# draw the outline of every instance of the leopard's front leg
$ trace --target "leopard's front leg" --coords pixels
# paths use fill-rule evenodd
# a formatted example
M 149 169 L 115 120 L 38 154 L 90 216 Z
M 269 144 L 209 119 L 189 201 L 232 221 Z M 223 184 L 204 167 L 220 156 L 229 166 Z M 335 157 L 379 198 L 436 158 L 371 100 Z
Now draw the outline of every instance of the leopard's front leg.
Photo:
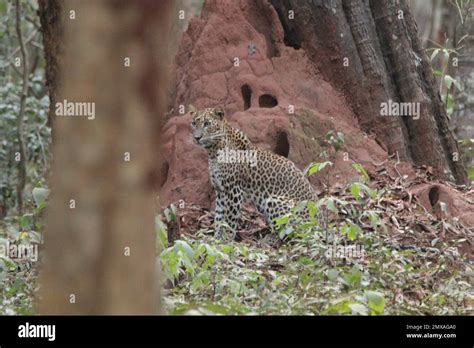
M 220 239 L 224 230 L 230 229 L 234 238 L 238 228 L 241 214 L 241 207 L 243 199 L 243 195 L 239 187 L 235 187 L 225 189 L 217 192 L 215 215 L 215 238 Z

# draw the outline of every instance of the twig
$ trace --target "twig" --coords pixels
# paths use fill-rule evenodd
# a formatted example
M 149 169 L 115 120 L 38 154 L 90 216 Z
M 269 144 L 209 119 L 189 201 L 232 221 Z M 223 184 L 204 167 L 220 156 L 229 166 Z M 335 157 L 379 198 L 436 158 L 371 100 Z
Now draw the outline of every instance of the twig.
M 36 29 L 40 29 L 40 26 L 37 21 L 33 18 L 29 16 L 27 16 L 25 17 L 27 21 L 33 24 Z
M 15 55 L 21 50 L 21 45 L 20 43 L 20 47 L 15 48 L 10 54 L 7 59 L 8 63 L 7 63 L 1 67 L 0 68 L 5 68 L 12 64 L 12 60 Z M 25 40 L 24 41 L 24 45 L 28 44 L 35 36 L 38 32 L 38 31 L 36 28 L 29 37 Z
M 33 46 L 43 51 L 44 51 L 44 46 L 41 44 L 35 41 L 32 41 L 31 44 Z
M 36 133 L 40 144 L 41 150 L 43 157 L 42 155 L 43 160 L 43 164 L 46 169 L 47 165 L 47 158 L 44 145 L 42 139 L 41 140 L 40 128 L 38 125 L 35 130 Z
M 399 171 L 397 167 L 397 165 L 401 164 L 400 163 L 399 154 L 397 150 L 396 154 L 397 158 L 397 162 L 395 163 L 394 168 L 397 173 L 402 180 L 403 178 L 403 177 Z

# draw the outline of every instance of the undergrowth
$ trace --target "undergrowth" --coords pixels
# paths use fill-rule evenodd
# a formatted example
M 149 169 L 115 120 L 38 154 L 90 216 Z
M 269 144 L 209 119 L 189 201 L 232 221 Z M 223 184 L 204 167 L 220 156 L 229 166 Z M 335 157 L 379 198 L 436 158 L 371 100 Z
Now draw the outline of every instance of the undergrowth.
M 472 314 L 474 293 L 470 281 L 472 266 L 459 253 L 459 245 L 466 239 L 431 240 L 427 247 L 396 245 L 393 233 L 388 223 L 392 218 L 380 202 L 390 201 L 392 193 L 384 189 L 377 191 L 358 181 L 344 188 L 345 195 L 327 196 L 316 202 L 301 202 L 291 215 L 279 219 L 279 236 L 286 241 L 272 245 L 250 242 L 218 241 L 213 238 L 212 228 L 186 233 L 172 246 L 166 248 L 166 219 L 161 218 L 157 220 L 160 245 L 164 249 L 160 257 L 166 286 L 164 304 L 169 314 L 282 315 L 327 315 L 344 314 L 367 315 L 461 315 Z M 297 212 L 302 209 L 308 210 L 311 218 L 304 220 Z M 407 229 L 406 234 L 418 232 Z

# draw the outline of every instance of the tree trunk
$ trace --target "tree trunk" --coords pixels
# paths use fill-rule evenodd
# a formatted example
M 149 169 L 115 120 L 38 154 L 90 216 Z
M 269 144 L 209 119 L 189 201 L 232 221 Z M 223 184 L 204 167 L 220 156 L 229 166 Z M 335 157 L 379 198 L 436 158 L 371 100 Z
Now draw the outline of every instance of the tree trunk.
M 95 117 L 77 116 L 53 116 L 56 135 L 53 151 L 52 195 L 45 233 L 45 260 L 41 275 L 41 298 L 38 309 L 40 313 L 69 314 L 136 314 L 157 313 L 159 303 L 159 288 L 157 282 L 153 193 L 151 180 L 157 171 L 159 151 L 156 136 L 164 112 L 167 77 L 166 57 L 162 49 L 169 38 L 168 23 L 171 1 L 111 1 L 70 1 L 62 2 L 64 14 L 57 13 L 51 21 L 41 22 L 48 28 L 43 28 L 43 33 L 53 33 L 49 39 L 60 40 L 63 36 L 56 32 L 60 18 L 64 18 L 64 43 L 51 42 L 52 47 L 60 47 L 64 44 L 64 53 L 59 66 L 60 81 L 56 69 L 51 86 L 58 86 L 56 101 L 95 103 Z M 75 19 L 70 19 L 70 11 L 75 11 Z M 57 56 L 47 61 L 59 62 Z
M 457 67 L 451 66 L 452 71 L 454 75 L 461 83 L 462 87 L 462 91 L 455 90 L 454 103 L 454 107 L 452 117 L 453 123 L 455 127 L 454 130 L 459 140 L 465 141 L 467 149 L 464 152 L 464 163 L 470 167 L 474 167 L 474 141 L 469 142 L 469 139 L 474 139 L 474 56 L 474 3 L 466 1 L 465 6 L 462 10 L 462 15 L 466 17 L 461 21 L 459 17 L 459 13 L 457 13 L 457 26 L 455 32 L 454 44 L 458 49 L 459 54 Z
M 448 127 L 448 119 L 435 82 L 429 62 L 417 36 L 416 25 L 405 0 L 396 1 L 388 0 L 357 0 L 352 1 L 332 0 L 311 1 L 307 0 L 271 0 L 276 9 L 285 31 L 285 43 L 296 48 L 303 47 L 323 76 L 343 92 L 358 117 L 359 123 L 365 131 L 374 133 L 379 143 L 385 146 L 390 153 L 397 153 L 401 159 L 410 161 L 417 165 L 431 165 L 440 178 L 454 179 L 459 183 L 467 183 L 467 176 L 461 161 L 456 161 L 459 150 L 453 135 Z M 397 103 L 420 103 L 419 119 L 408 117 L 381 116 L 381 103 L 387 103 L 391 101 Z M 289 11 L 294 11 L 294 20 L 289 15 Z
M 63 1 L 59 0 L 38 0 L 38 12 L 40 20 L 43 42 L 43 46 L 46 63 L 45 76 L 45 84 L 48 90 L 50 102 L 50 106 L 47 125 L 53 129 L 52 135 L 54 136 L 54 129 L 51 125 L 54 118 L 54 106 L 58 100 L 57 95 L 59 87 L 58 84 L 60 81 L 58 77 L 59 63 L 63 53 L 63 48 L 64 44 L 62 38 L 64 22 Z

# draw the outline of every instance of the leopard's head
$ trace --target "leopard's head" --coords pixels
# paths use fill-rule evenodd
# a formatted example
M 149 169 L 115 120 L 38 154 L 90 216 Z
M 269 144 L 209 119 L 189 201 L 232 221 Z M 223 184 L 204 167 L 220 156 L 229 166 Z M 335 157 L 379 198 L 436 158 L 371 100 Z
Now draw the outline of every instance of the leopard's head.
M 219 142 L 224 136 L 224 111 L 221 107 L 200 109 L 202 110 L 195 109 L 193 106 L 190 106 L 190 113 L 192 116 L 191 128 L 194 141 L 205 148 L 208 148 Z

